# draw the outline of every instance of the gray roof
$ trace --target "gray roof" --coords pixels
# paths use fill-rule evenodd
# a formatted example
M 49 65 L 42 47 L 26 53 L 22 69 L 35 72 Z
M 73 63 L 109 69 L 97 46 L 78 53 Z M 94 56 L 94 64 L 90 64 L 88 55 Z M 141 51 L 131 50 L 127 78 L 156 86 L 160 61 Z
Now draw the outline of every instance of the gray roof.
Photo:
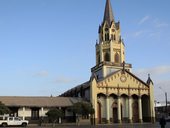
M 75 103 L 81 101 L 81 98 L 65 97 L 25 97 L 21 96 L 23 97 L 17 96 L 0 96 L 0 101 L 6 105 L 6 106 L 17 107 L 23 106 L 24 107 L 65 107 L 72 106 L 74 102 Z
M 103 22 L 107 21 L 110 26 L 113 21 L 114 23 L 114 18 L 112 8 L 110 1 L 111 0 L 107 0 L 106 2 L 105 9 Z
M 88 82 L 85 82 L 82 84 L 76 86 L 68 90 L 60 95 L 61 96 L 62 96 L 66 93 L 68 93 L 74 90 L 80 91 L 82 87 L 84 89 L 85 89 L 89 87 L 90 87 L 90 81 L 86 81 Z

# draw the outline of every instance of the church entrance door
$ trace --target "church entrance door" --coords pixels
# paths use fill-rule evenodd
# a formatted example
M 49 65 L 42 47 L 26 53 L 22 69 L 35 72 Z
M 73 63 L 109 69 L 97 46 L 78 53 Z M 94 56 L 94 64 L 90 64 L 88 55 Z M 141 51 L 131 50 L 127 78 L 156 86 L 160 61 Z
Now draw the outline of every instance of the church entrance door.
M 118 115 L 117 117 L 118 113 L 117 115 L 118 111 L 117 107 L 116 106 L 114 109 L 113 107 L 113 123 L 117 123 L 118 121 Z
M 118 121 L 118 110 L 117 103 L 113 103 L 113 123 L 117 123 Z
M 135 122 L 139 122 L 139 116 L 138 103 L 137 101 L 134 101 L 133 106 L 133 120 L 134 124 Z

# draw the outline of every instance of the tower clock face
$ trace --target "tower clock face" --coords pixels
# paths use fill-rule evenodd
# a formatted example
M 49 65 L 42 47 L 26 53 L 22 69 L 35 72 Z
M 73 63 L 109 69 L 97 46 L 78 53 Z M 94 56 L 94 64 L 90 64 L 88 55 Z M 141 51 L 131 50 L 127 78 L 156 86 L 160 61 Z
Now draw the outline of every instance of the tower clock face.
M 126 82 L 127 79 L 125 75 L 122 75 L 120 78 L 121 82 Z

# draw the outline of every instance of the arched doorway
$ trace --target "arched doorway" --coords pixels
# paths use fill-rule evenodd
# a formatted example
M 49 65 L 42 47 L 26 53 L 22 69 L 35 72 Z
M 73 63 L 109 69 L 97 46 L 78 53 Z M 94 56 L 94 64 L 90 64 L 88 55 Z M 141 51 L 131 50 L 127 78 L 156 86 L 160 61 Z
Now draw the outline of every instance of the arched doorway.
M 137 95 L 133 95 L 132 98 L 133 98 L 132 107 L 132 119 L 134 123 L 137 122 L 139 122 L 139 113 L 138 100 L 138 96 Z
M 98 102 L 97 105 L 97 123 L 100 124 L 101 122 L 101 103 Z
M 147 95 L 143 95 L 141 98 L 142 102 L 142 110 L 143 122 L 151 122 L 150 113 L 149 115 L 150 111 L 150 106 L 149 97 Z
M 118 121 L 118 109 L 117 102 L 114 102 L 112 106 L 112 107 L 113 112 L 112 110 L 113 117 L 113 123 L 117 123 Z
M 110 122 L 115 123 L 119 122 L 118 121 L 118 106 L 117 102 L 118 100 L 118 96 L 116 94 L 112 93 L 111 95 L 110 93 Z
M 96 112 L 97 116 L 97 123 L 100 123 L 105 122 L 105 116 L 106 112 L 105 114 L 106 109 L 105 111 L 106 106 L 105 108 L 106 102 L 106 95 L 102 93 L 98 93 L 100 94 L 97 94 L 97 100 L 98 98 L 97 105 L 97 114 Z

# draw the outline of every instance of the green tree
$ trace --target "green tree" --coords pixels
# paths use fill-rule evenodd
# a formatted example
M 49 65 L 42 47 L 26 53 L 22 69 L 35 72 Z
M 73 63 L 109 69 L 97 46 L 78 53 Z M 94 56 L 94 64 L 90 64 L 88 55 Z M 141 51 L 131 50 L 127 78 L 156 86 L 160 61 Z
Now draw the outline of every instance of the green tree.
M 9 114 L 10 112 L 9 108 L 6 106 L 0 101 L 0 115 Z
M 52 122 L 54 127 L 55 123 L 60 119 L 58 118 L 62 118 L 64 115 L 63 111 L 60 109 L 59 109 L 55 108 L 57 109 L 52 109 L 47 112 L 46 114 L 51 122 Z
M 91 104 L 87 102 L 78 102 L 74 104 L 73 105 L 71 109 L 75 114 L 77 114 L 85 116 L 90 114 L 94 114 L 94 110 Z
M 95 111 L 94 110 L 91 104 L 87 102 L 78 102 L 72 105 L 74 106 L 71 107 L 71 111 L 76 114 L 76 122 L 78 126 L 79 124 L 79 115 L 88 117 L 90 113 L 92 117 L 93 116 Z

